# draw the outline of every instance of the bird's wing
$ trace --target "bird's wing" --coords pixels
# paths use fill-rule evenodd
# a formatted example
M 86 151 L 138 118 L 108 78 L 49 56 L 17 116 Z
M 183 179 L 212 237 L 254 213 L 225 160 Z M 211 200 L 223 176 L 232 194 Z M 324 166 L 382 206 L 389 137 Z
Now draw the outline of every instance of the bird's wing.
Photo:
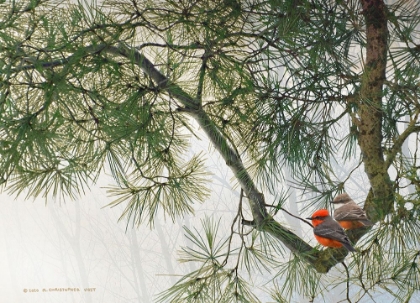
M 344 245 L 344 247 L 350 251 L 355 251 L 354 247 L 351 245 L 350 241 L 342 228 L 337 222 L 334 221 L 332 222 L 336 224 L 326 224 L 328 225 L 321 224 L 317 226 L 313 229 L 315 235 L 327 238 L 338 241 Z
M 368 220 L 364 211 L 360 208 L 350 208 L 340 207 L 334 211 L 334 219 L 338 221 L 345 220 L 349 221 L 362 220 Z
M 319 226 L 314 227 L 314 234 L 318 235 L 319 236 L 335 240 L 342 241 L 347 237 L 344 231 L 341 226 L 337 224 L 325 226 L 324 224 L 317 225 Z

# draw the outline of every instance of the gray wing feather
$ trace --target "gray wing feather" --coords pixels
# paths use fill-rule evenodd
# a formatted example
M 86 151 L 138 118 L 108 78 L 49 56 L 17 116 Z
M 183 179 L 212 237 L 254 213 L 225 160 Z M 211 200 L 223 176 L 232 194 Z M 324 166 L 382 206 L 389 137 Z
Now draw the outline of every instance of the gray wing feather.
M 365 225 L 373 225 L 373 224 L 367 217 L 365 213 L 361 208 L 357 208 L 347 209 L 345 207 L 341 207 L 337 209 L 336 209 L 334 213 L 334 219 L 338 221 L 344 220 L 353 221 L 360 221 Z
M 343 239 L 347 238 L 347 237 L 344 231 L 338 223 L 336 224 L 339 226 L 333 225 L 335 226 L 326 226 L 328 227 L 321 226 L 324 224 L 319 225 L 314 228 L 314 234 L 324 237 L 329 238 L 334 240 L 343 241 Z

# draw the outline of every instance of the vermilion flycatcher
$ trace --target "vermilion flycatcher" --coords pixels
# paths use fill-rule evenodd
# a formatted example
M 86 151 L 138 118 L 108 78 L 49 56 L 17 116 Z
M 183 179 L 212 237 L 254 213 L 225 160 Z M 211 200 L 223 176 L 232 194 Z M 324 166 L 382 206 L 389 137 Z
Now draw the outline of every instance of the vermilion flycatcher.
M 356 251 L 352 246 L 342 227 L 330 216 L 327 208 L 318 210 L 308 219 L 312 220 L 314 236 L 320 244 L 327 247 L 340 248 L 343 246 L 350 251 Z
M 374 224 L 367 218 L 366 214 L 361 207 L 360 207 L 352 200 L 348 194 L 344 193 L 337 196 L 332 202 L 335 207 L 339 206 L 334 212 L 334 218 L 343 228 L 348 229 L 353 229 L 365 226 L 371 226 Z

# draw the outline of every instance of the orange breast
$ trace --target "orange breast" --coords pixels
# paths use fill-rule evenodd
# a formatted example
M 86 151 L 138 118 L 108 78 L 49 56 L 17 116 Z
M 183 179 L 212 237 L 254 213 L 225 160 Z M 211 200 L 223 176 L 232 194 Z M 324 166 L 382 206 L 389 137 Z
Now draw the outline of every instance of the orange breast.
M 339 241 L 314 235 L 318 242 L 322 245 L 328 247 L 339 248 L 343 246 Z
M 338 221 L 338 222 L 343 228 L 348 230 L 350 229 L 354 229 L 359 228 L 364 226 L 361 222 L 357 221 Z

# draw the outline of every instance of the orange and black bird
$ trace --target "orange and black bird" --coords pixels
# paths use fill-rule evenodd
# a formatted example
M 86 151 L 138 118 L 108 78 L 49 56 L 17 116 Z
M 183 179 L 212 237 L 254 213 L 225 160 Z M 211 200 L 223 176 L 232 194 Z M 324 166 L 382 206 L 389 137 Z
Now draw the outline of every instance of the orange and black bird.
M 339 208 L 335 209 L 333 217 L 344 229 L 354 229 L 366 226 L 372 226 L 373 224 L 367 217 L 363 209 L 359 206 L 352 200 L 348 194 L 344 193 L 337 196 L 332 202 L 334 206 Z
M 351 244 L 348 238 L 343 229 L 330 215 L 327 209 L 320 209 L 313 213 L 312 217 L 306 219 L 312 220 L 314 236 L 320 244 L 327 247 L 340 248 L 344 246 L 348 251 L 356 251 Z

